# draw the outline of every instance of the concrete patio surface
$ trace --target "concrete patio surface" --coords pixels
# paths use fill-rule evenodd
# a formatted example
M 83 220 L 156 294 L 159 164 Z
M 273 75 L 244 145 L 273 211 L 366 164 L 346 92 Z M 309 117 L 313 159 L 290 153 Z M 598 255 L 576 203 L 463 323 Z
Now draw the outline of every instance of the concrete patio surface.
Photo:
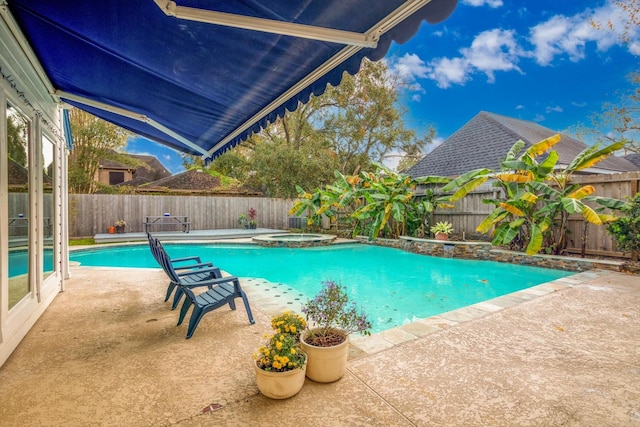
M 299 395 L 279 402 L 260 396 L 255 381 L 251 356 L 270 329 L 270 315 L 287 307 L 295 307 L 297 295 L 273 294 L 272 283 L 256 280 L 242 280 L 251 302 L 256 325 L 250 325 L 241 303 L 235 312 L 224 307 L 206 315 L 191 340 L 185 340 L 186 324 L 176 327 L 178 313 L 163 301 L 167 280 L 160 269 L 117 269 L 73 266 L 70 281 L 0 370 L 0 425 L 9 426 L 640 426 L 640 276 L 604 271 L 589 272 L 414 323 L 364 339 L 354 339 L 346 376 L 333 384 L 320 384 L 307 380 Z

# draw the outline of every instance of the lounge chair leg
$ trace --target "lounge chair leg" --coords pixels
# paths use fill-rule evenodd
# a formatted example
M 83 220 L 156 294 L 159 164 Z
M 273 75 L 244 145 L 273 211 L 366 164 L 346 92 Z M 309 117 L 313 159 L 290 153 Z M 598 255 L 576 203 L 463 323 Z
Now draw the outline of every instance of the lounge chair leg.
M 201 307 L 194 306 L 194 310 L 190 319 L 186 339 L 190 339 L 195 331 L 200 321 L 204 314 L 204 312 Z
M 184 293 L 184 292 L 179 286 L 176 290 L 174 297 L 174 301 L 173 301 L 171 309 L 174 310 L 176 309 Z
M 231 310 L 236 310 L 235 300 L 233 299 L 229 301 L 229 306 Z
M 167 302 L 170 297 L 172 293 L 176 286 L 175 283 L 171 282 L 170 282 L 168 286 L 168 287 L 165 299 L 164 301 Z
M 255 324 L 254 318 L 253 318 L 248 299 L 244 291 L 240 291 L 244 304 L 250 323 L 251 324 Z
M 192 303 L 191 299 L 187 298 L 186 298 L 184 303 L 181 309 L 179 319 L 177 326 L 181 325 L 189 308 L 192 304 Z

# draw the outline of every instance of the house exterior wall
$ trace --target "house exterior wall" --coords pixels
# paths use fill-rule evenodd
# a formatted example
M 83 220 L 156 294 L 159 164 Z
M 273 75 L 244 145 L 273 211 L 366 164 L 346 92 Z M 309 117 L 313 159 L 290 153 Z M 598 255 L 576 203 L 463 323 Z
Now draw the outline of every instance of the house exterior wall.
M 37 68 L 35 57 L 27 48 L 28 44 L 23 40 L 16 24 L 3 7 L 0 11 L 0 136 L 0 366 L 4 363 L 59 292 L 63 289 L 65 276 L 68 272 L 66 226 L 66 152 L 60 110 L 50 95 L 51 89 L 41 77 L 45 73 Z M 28 177 L 20 186 L 20 191 L 8 185 L 9 148 L 7 117 L 18 117 L 28 124 L 20 135 L 24 145 L 24 166 L 28 171 Z M 24 264 L 24 271 L 15 269 Z
M 110 185 L 110 172 L 119 172 L 124 173 L 124 179 L 122 182 L 130 181 L 133 177 L 133 172 L 129 169 L 124 169 L 104 168 L 100 168 L 97 173 L 96 180 L 102 184 L 106 185 Z

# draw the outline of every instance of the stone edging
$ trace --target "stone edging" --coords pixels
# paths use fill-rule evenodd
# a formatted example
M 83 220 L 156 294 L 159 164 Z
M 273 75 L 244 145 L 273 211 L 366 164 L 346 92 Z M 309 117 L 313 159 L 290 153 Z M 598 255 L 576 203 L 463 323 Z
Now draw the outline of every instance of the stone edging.
M 494 248 L 489 242 L 479 242 L 443 241 L 431 239 L 425 239 L 403 236 L 398 239 L 376 239 L 371 241 L 366 237 L 358 235 L 357 240 L 363 243 L 391 247 L 414 253 L 439 257 L 447 256 L 457 258 L 493 261 L 579 272 L 600 269 L 615 271 L 622 271 L 625 261 L 607 260 L 538 254 L 529 256 L 523 253 Z

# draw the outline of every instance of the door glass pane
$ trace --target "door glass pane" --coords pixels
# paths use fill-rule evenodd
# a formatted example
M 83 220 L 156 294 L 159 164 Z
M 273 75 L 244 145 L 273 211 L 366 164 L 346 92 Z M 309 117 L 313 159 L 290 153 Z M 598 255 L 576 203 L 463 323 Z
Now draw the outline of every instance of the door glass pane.
M 30 123 L 27 117 L 19 112 L 8 103 L 7 108 L 8 191 L 9 239 L 9 308 L 11 308 L 30 291 L 29 284 L 29 255 L 28 251 L 29 213 L 29 177 L 28 140 Z
M 55 186 L 54 181 L 55 174 L 54 173 L 54 145 L 48 138 L 43 137 L 42 141 L 43 167 L 43 217 L 42 222 L 43 226 L 44 246 L 43 278 L 48 277 L 54 270 L 53 245 L 54 203 L 54 199 L 53 195 Z

